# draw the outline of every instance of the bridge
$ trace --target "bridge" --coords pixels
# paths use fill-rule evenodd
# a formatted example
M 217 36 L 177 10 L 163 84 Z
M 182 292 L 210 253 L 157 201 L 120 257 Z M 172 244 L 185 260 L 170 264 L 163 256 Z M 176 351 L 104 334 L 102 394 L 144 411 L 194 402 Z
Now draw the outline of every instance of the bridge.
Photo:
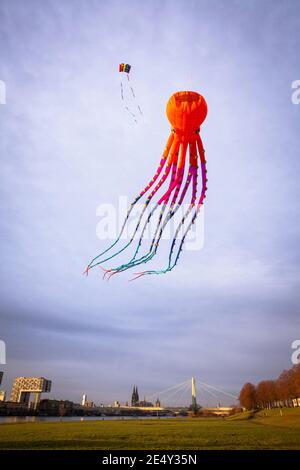
M 95 415 L 95 413 L 100 416 L 138 416 L 147 415 L 158 416 L 175 415 L 191 416 L 210 415 L 225 416 L 231 413 L 233 409 L 237 406 L 238 398 L 234 393 L 206 383 L 198 380 L 198 391 L 195 377 L 180 383 L 154 393 L 145 395 L 141 404 L 131 405 L 124 405 L 116 401 L 114 405 L 88 406 L 78 405 L 78 412 L 84 411 L 86 415 Z M 157 398 L 159 402 L 159 406 L 152 406 L 152 402 L 157 402 Z
M 181 383 L 146 396 L 145 398 L 148 402 L 159 398 L 161 405 L 161 409 L 189 408 L 190 410 L 195 412 L 200 409 L 217 414 L 228 413 L 233 407 L 237 405 L 238 400 L 238 396 L 230 392 L 204 382 L 199 380 L 197 382 L 199 387 L 196 387 L 196 380 L 194 376 L 192 378 Z
M 185 414 L 198 415 L 201 409 L 201 414 L 228 415 L 237 405 L 238 399 L 237 395 L 217 387 L 198 380 L 198 390 L 197 390 L 195 376 L 183 382 L 151 394 L 145 395 L 144 400 L 145 406 L 135 405 L 137 406 L 123 405 L 119 404 L 109 409 L 120 414 L 131 413 L 147 413 L 161 415 L 168 413 L 177 414 Z M 159 398 L 160 406 L 150 406 Z M 109 410 L 103 409 L 104 414 Z

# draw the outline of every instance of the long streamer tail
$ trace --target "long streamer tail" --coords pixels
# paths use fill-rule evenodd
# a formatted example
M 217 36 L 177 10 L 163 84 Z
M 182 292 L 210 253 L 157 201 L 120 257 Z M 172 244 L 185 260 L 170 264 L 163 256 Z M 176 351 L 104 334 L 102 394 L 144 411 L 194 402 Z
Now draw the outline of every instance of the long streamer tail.
M 136 277 L 131 280 L 134 280 L 140 278 L 145 275 L 154 274 L 162 274 L 166 273 L 170 271 L 175 267 L 178 262 L 181 253 L 183 248 L 184 243 L 188 233 L 194 224 L 199 213 L 202 205 L 206 196 L 207 186 L 207 171 L 206 166 L 205 153 L 202 142 L 200 136 L 198 136 L 197 141 L 197 146 L 199 153 L 200 157 L 200 161 L 202 180 L 202 189 L 200 197 L 191 220 L 187 226 L 184 232 L 182 237 L 174 260 L 172 262 L 172 256 L 178 235 L 191 211 L 195 205 L 197 183 L 198 182 L 194 181 L 193 186 L 193 193 L 192 202 L 183 217 L 175 233 L 172 243 L 169 255 L 169 262 L 167 268 L 160 270 L 150 270 L 136 273 Z
M 117 241 L 103 253 L 100 255 L 90 263 L 89 267 L 94 267 L 103 263 L 113 258 L 125 250 L 132 243 L 137 232 L 144 214 L 149 204 L 153 197 L 160 188 L 167 178 L 170 172 L 171 166 L 172 161 L 174 156 L 178 151 L 178 144 L 172 140 L 172 145 L 169 156 L 167 162 L 165 171 L 163 175 L 157 184 L 147 198 L 134 230 L 133 234 L 128 242 L 119 250 L 115 253 L 108 257 L 104 259 L 99 260 L 99 256 L 100 257 L 109 250 L 115 245 Z M 153 180 L 140 194 L 138 197 L 138 201 L 146 191 L 153 185 Z M 127 216 L 125 221 L 123 225 L 123 231 L 127 221 L 129 216 Z M 99 261 L 95 262 L 98 258 Z M 120 234 L 118 238 L 120 240 Z
M 133 256 L 129 262 L 121 265 L 115 268 L 112 268 L 108 271 L 120 272 L 130 268 L 134 262 L 141 246 L 144 236 L 146 230 L 151 218 L 158 207 L 159 207 L 157 203 L 150 213 L 144 224 L 138 243 L 137 247 Z M 169 197 L 163 202 L 161 211 L 159 215 L 157 226 L 155 230 L 154 239 L 158 231 L 159 227 L 161 221 L 168 202 Z M 171 178 L 169 188 L 172 187 L 175 180 L 177 168 L 177 154 L 175 157 L 173 164 Z M 146 257 L 149 252 L 141 258 L 139 260 Z M 150 250 L 152 249 L 153 241 L 152 242 Z
M 174 194 L 169 210 L 160 229 L 158 237 L 157 234 L 161 220 L 160 218 L 153 238 L 149 252 L 147 254 L 136 260 L 133 259 L 128 263 L 114 269 L 119 272 L 123 271 L 149 261 L 156 255 L 160 241 L 162 237 L 165 228 L 182 204 L 192 179 L 193 181 L 193 188 L 190 205 L 193 206 L 196 198 L 197 186 L 197 159 L 195 159 L 195 148 L 190 149 L 190 165 L 186 181 L 179 200 L 174 210 L 174 207 L 179 193 L 182 180 L 182 174 L 180 173 L 177 187 Z M 161 199 L 162 204 L 166 204 L 165 196 L 169 199 L 170 193 L 170 188 Z M 183 149 L 183 154 L 185 154 L 186 149 Z M 163 209 L 165 209 L 164 205 Z
M 125 228 L 127 222 L 131 214 L 134 207 L 140 200 L 147 191 L 152 187 L 159 177 L 166 163 L 171 149 L 174 141 L 174 135 L 171 133 L 169 137 L 165 148 L 159 165 L 153 177 L 137 196 L 135 198 L 132 203 L 131 203 L 126 215 L 119 234 L 114 242 L 106 249 L 93 258 L 88 265 L 85 272 L 88 273 L 89 269 L 93 267 L 96 260 L 97 260 L 114 247 L 120 240 Z
M 150 214 L 146 222 L 139 241 L 138 246 L 133 258 L 129 262 L 111 270 L 116 272 L 120 272 L 129 269 L 134 266 L 144 263 L 148 262 L 156 254 L 157 250 L 158 244 L 154 245 L 156 246 L 155 250 L 151 253 L 158 230 L 161 223 L 163 213 L 170 197 L 174 190 L 174 193 L 170 208 L 166 217 L 166 221 L 164 224 L 165 227 L 167 223 L 174 214 L 173 207 L 176 201 L 182 182 L 183 178 L 185 161 L 186 151 L 187 145 L 183 144 L 181 150 L 178 164 L 176 174 L 175 180 L 172 184 L 172 178 L 169 188 L 161 198 L 158 203 Z M 157 208 L 160 204 L 164 204 L 159 218 L 157 224 L 154 237 L 152 241 L 150 249 L 147 254 L 138 259 L 135 259 L 143 238 L 144 232 L 146 227 L 149 222 L 152 215 Z M 160 230 L 160 237 L 161 237 L 163 230 Z

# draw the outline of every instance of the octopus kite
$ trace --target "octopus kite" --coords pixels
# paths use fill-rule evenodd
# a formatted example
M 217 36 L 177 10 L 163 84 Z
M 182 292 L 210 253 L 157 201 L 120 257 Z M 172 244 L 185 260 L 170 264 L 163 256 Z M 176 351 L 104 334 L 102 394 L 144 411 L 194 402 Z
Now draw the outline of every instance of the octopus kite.
M 186 238 L 200 211 L 206 197 L 207 183 L 207 175 L 205 153 L 200 135 L 200 126 L 207 116 L 207 105 L 204 97 L 194 91 L 181 91 L 172 95 L 167 104 L 166 113 L 171 126 L 171 132 L 156 172 L 151 180 L 134 199 L 129 208 L 117 239 L 104 251 L 91 260 L 85 271 L 87 275 L 89 270 L 97 266 L 102 268 L 109 277 L 116 274 L 145 264 L 152 260 L 157 253 L 164 230 L 177 211 L 184 204 L 188 205 L 175 231 L 171 245 L 166 266 L 159 270 L 146 270 L 135 273 L 134 279 L 147 275 L 168 273 L 176 266 Z M 116 246 L 119 242 L 133 209 L 137 203 L 142 201 L 144 196 L 146 198 L 132 235 L 127 243 L 118 250 Z M 112 260 L 125 250 L 133 243 L 140 227 L 140 234 L 134 254 L 127 262 L 107 269 L 102 265 Z M 160 210 L 158 220 L 150 246 L 147 252 L 141 256 L 140 251 L 146 229 L 153 215 L 156 210 Z M 199 168 L 201 173 L 201 191 L 197 198 Z M 146 210 L 156 200 L 142 225 L 142 220 Z M 162 195 L 158 196 L 158 192 L 163 189 L 165 184 L 169 184 Z M 186 197 L 188 190 L 190 195 L 189 201 L 187 204 Z

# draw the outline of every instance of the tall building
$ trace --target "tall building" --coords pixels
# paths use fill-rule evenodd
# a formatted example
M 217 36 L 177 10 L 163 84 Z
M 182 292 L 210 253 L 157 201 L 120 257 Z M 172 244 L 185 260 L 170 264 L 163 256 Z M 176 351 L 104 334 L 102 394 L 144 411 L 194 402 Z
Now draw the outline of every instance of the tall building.
M 43 377 L 17 377 L 14 382 L 11 394 L 10 401 L 20 403 L 29 404 L 30 395 L 32 392 L 35 396 L 34 407 L 36 408 L 39 403 L 41 393 L 50 392 L 51 388 L 51 381 L 46 379 Z
M 131 402 L 131 406 L 139 406 L 139 398 L 138 389 L 136 385 L 134 385 L 132 395 Z
M 86 407 L 87 407 L 91 408 L 95 406 L 95 405 L 93 401 L 88 401 L 87 396 L 87 394 L 83 394 L 81 405 L 81 406 Z

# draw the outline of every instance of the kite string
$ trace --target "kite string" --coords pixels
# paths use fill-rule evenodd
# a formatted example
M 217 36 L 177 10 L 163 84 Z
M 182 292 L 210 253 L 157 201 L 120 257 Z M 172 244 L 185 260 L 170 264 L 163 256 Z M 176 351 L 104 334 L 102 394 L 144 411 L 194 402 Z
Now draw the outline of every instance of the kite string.
M 125 98 L 125 88 L 123 84 L 122 77 L 122 75 L 120 75 L 120 81 L 121 97 L 123 104 L 123 105 L 125 109 L 131 116 L 137 125 L 137 120 L 136 115 L 130 108 Z M 127 74 L 126 74 L 127 76 L 129 75 Z
M 131 91 L 132 96 L 135 101 L 136 99 L 136 95 L 130 80 L 129 74 L 128 72 L 127 77 Z M 143 114 L 141 107 L 139 103 L 136 103 L 138 111 L 139 111 L 140 115 L 144 115 Z

